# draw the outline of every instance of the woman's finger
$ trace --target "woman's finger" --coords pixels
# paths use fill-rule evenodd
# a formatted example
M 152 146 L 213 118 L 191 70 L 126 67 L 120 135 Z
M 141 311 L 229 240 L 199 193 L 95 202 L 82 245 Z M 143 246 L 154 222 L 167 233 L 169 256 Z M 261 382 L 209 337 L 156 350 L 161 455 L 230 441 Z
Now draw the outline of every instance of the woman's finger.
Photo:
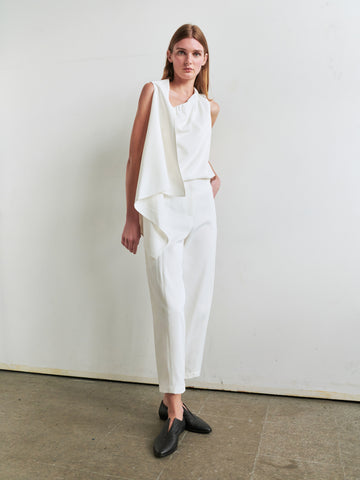
M 121 242 L 130 252 L 135 254 L 137 250 L 137 249 L 140 239 L 141 238 L 131 239 L 125 236 L 122 236 Z

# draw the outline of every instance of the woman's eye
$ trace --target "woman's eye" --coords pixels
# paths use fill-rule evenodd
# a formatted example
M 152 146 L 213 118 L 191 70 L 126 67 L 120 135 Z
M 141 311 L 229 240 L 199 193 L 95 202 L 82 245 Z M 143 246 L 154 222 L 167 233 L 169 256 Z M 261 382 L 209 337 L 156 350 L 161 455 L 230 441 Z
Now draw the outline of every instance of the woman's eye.
M 177 53 L 180 55 L 186 54 L 186 52 L 182 50 L 179 50 Z M 201 56 L 201 53 L 199 52 L 194 52 L 193 55 L 196 56 Z

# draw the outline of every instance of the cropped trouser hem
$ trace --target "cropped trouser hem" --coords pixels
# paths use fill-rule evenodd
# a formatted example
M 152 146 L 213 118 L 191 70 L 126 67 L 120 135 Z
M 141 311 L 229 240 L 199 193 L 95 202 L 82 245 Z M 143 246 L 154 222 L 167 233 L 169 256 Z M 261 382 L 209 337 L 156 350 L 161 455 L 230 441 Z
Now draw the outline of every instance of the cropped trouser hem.
M 185 384 L 183 387 L 175 386 L 168 386 L 170 387 L 164 386 L 160 386 L 159 384 L 159 391 L 162 393 L 182 394 L 185 392 Z
M 185 375 L 185 379 L 189 379 L 191 378 L 198 377 L 200 376 L 200 372 L 191 372 L 193 373 L 189 372 L 191 373 L 186 373 Z
M 159 391 L 162 393 L 166 393 L 181 394 L 185 392 L 186 389 L 185 384 L 185 382 L 183 386 L 179 385 L 180 384 L 170 386 L 159 384 Z M 185 379 L 189 379 L 193 378 L 198 377 L 200 376 L 200 372 L 191 372 L 193 373 L 189 373 L 185 374 Z

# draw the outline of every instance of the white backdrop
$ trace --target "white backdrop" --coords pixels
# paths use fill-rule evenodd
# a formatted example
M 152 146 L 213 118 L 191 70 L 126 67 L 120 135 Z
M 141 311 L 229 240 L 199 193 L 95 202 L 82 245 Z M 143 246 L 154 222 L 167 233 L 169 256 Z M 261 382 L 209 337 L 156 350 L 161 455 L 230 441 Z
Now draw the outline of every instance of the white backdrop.
M 174 10 L 167 1 L 75 0 L 0 0 L 1 119 L 0 368 L 152 383 L 157 383 L 151 313 L 142 246 L 135 257 L 120 244 L 125 215 L 124 179 L 131 129 L 141 88 L 148 81 L 161 78 L 167 44 L 176 28 L 186 22 L 198 24 L 206 35 L 210 46 L 211 94 L 222 108 L 214 128 L 211 160 L 223 183 L 216 200 L 219 232 L 215 292 L 201 376 L 186 383 L 206 388 L 360 400 L 359 297 L 360 273 L 360 115 L 359 1 L 355 0 L 272 0 L 184 1 Z

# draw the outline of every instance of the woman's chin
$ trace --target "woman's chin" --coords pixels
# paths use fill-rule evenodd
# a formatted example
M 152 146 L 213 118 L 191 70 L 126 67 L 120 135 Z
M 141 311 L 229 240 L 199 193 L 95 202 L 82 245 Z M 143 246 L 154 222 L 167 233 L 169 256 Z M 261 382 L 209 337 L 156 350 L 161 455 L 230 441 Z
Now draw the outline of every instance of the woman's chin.
M 176 76 L 182 79 L 186 80 L 190 80 L 195 79 L 197 75 L 195 71 L 193 69 L 192 71 L 186 72 L 187 71 L 176 72 Z

